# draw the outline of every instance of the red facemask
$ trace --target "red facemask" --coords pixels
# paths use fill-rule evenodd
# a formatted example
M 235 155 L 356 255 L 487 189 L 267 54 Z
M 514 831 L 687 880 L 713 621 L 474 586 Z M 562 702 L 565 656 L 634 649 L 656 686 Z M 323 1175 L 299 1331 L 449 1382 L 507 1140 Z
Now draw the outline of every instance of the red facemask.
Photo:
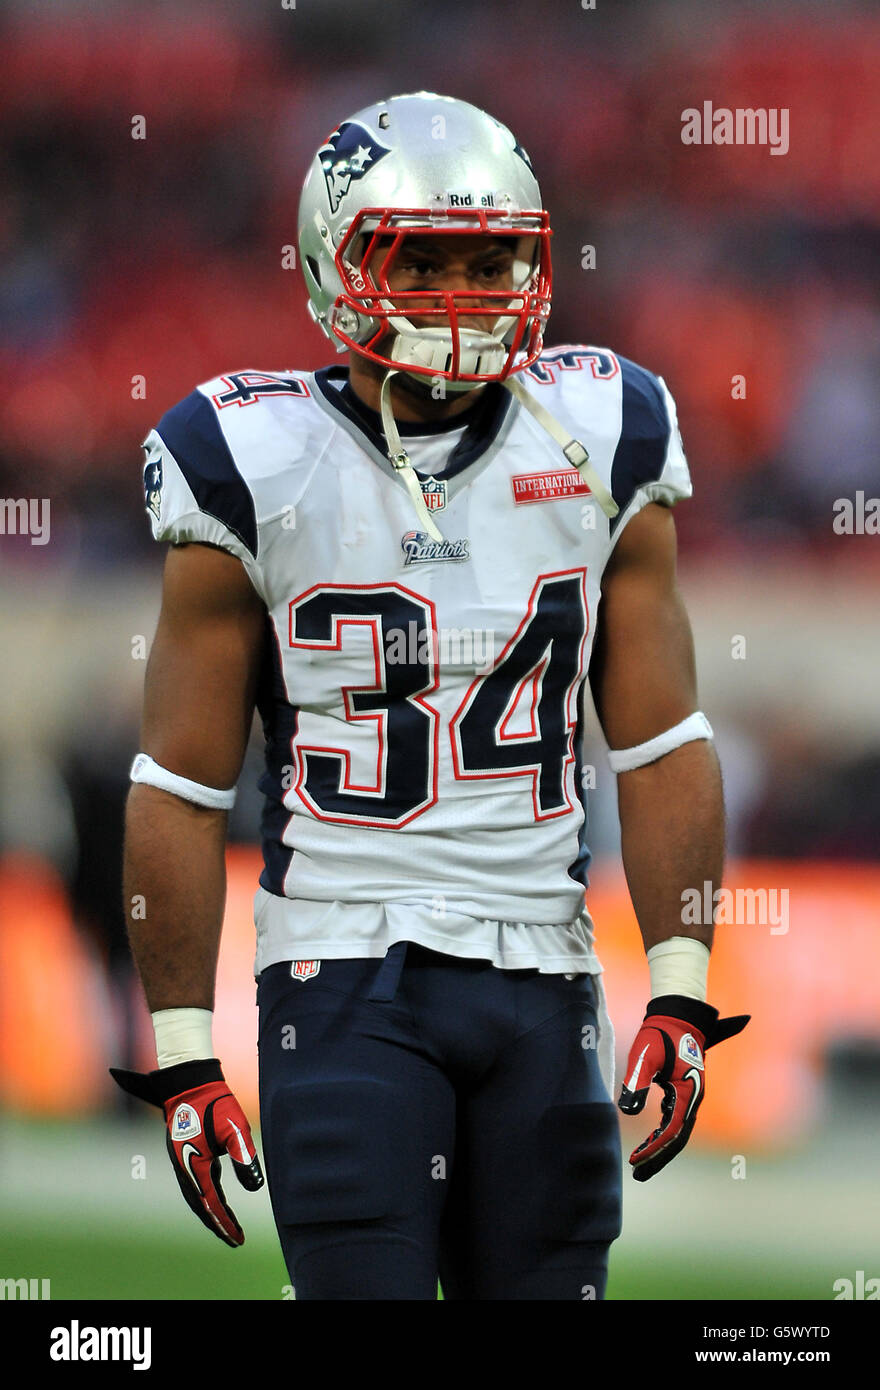
M 381 366 L 401 368 L 426 376 L 477 383 L 499 381 L 533 363 L 542 351 L 544 327 L 550 312 L 552 282 L 549 217 L 545 210 L 513 214 L 499 209 L 366 209 L 358 212 L 335 254 L 335 265 L 344 287 L 331 310 L 332 331 L 347 347 Z M 484 290 L 390 289 L 389 277 L 407 237 L 474 235 L 537 239 L 531 269 L 520 289 Z M 398 334 L 409 305 L 420 321 L 418 328 L 409 324 L 408 340 L 415 343 L 419 334 L 434 341 L 416 356 L 390 357 L 389 333 Z M 365 342 L 356 342 L 354 321 L 346 322 L 348 310 L 373 319 L 376 327 Z M 485 319 L 503 320 L 503 331 L 498 336 L 485 330 Z M 461 332 L 480 330 L 480 337 L 462 340 Z M 364 239 L 359 261 L 353 252 Z M 436 320 L 436 331 L 432 332 L 429 321 Z

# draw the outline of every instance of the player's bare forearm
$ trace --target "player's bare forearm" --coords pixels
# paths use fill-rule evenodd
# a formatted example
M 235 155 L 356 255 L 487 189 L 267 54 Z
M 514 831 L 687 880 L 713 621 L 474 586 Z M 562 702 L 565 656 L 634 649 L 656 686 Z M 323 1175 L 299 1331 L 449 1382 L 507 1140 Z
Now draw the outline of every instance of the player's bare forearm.
M 632 748 L 664 733 L 697 710 L 697 693 L 693 644 L 688 617 L 676 582 L 676 539 L 671 512 L 651 503 L 625 527 L 606 570 L 590 679 L 597 711 L 610 746 L 614 749 Z M 682 924 L 683 894 L 689 889 L 720 886 L 724 852 L 724 811 L 720 770 L 712 742 L 702 740 L 684 744 L 651 763 L 617 774 L 624 868 L 646 949 L 672 936 L 692 936 L 711 946 L 712 924 Z
M 197 544 L 171 548 L 165 564 L 162 610 L 147 669 L 141 749 L 156 763 L 174 775 L 214 790 L 229 790 L 239 777 L 253 714 L 257 676 L 265 633 L 265 611 L 238 559 L 213 547 Z M 227 811 L 209 809 L 152 785 L 134 784 L 127 805 L 124 865 L 126 910 L 132 947 L 151 1011 L 181 1007 L 212 1009 L 216 966 L 226 890 L 225 851 Z
M 646 950 L 671 936 L 691 936 L 712 947 L 713 925 L 682 922 L 684 894 L 697 888 L 702 902 L 704 884 L 709 881 L 712 893 L 721 884 L 724 856 L 724 811 L 720 769 L 713 744 L 704 740 L 682 745 L 654 763 L 618 775 L 618 797 L 624 871 Z
M 151 1011 L 184 1006 L 213 1010 L 215 976 L 226 890 L 225 851 L 227 812 L 200 808 L 154 786 L 136 784 L 131 788 L 127 805 L 124 862 L 124 886 L 130 944 Z

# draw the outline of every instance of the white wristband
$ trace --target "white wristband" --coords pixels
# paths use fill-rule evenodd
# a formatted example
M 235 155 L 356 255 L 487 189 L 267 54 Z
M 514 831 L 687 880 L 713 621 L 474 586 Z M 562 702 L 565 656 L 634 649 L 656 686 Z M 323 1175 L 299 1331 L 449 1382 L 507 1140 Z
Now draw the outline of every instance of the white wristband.
M 708 968 L 710 957 L 709 947 L 694 938 L 676 936 L 658 943 L 647 952 L 650 974 L 652 999 L 667 995 L 682 995 L 706 1002 Z
M 173 1008 L 153 1012 L 151 1016 L 155 1034 L 158 1065 L 160 1069 L 188 1061 L 208 1059 L 214 1056 L 212 1037 L 212 1011 L 198 1008 Z
M 196 804 L 211 809 L 232 809 L 236 797 L 236 788 L 224 789 L 211 788 L 171 772 L 155 762 L 149 755 L 142 752 L 136 755 L 130 771 L 130 780 L 155 786 Z
M 712 728 L 704 714 L 698 711 L 668 730 L 645 742 L 627 749 L 608 751 L 609 764 L 613 772 L 618 773 L 628 771 L 655 761 L 687 742 L 704 739 L 711 740 L 715 737 Z

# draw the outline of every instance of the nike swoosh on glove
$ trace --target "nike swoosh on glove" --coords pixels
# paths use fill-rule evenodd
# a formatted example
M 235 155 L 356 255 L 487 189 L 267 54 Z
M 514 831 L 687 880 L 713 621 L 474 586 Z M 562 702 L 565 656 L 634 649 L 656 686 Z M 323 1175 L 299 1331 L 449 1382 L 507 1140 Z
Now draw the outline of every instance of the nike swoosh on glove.
M 639 1114 L 644 1107 L 652 1081 L 656 1081 L 664 1091 L 659 1127 L 630 1155 L 634 1179 L 647 1181 L 673 1159 L 688 1142 L 705 1092 L 704 1054 L 707 1049 L 741 1032 L 751 1018 L 748 1014 L 720 1020 L 718 1010 L 701 1001 L 684 996 L 662 996 L 652 1000 L 629 1054 L 626 1075 L 618 1102 L 619 1109 L 627 1114 Z
M 224 1195 L 220 1180 L 220 1155 L 229 1154 L 237 1180 L 249 1191 L 259 1190 L 264 1180 L 247 1119 L 225 1081 L 218 1058 L 186 1062 L 144 1074 L 110 1067 L 110 1074 L 124 1090 L 164 1110 L 166 1124 L 166 1145 L 180 1189 L 188 1205 L 209 1230 L 230 1246 L 242 1246 L 246 1237 Z

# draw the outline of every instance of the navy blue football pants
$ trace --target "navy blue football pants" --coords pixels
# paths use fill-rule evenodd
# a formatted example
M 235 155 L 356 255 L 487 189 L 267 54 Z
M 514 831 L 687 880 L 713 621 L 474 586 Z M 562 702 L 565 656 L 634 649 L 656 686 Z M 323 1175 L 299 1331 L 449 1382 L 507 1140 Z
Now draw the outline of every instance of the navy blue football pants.
M 400 942 L 382 959 L 323 960 L 318 974 L 307 980 L 292 979 L 289 962 L 266 968 L 258 981 L 261 1127 L 269 1194 L 296 1299 L 436 1299 L 438 1275 L 447 1300 L 579 1300 L 604 1297 L 609 1245 L 620 1233 L 621 1161 L 617 1114 L 598 1071 L 595 985 L 589 976 L 540 975 L 536 970 L 503 971 L 483 961 L 465 961 Z

